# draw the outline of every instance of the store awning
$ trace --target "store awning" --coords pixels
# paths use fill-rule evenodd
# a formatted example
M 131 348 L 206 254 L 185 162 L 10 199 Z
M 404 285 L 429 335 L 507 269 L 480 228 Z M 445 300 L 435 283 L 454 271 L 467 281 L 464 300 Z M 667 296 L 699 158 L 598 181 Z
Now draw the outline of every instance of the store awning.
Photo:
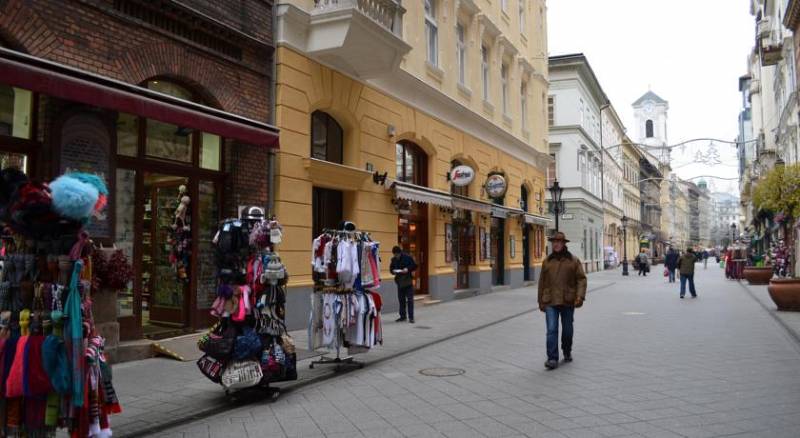
M 270 125 L 240 116 L 159 93 L 152 90 L 90 73 L 61 64 L 6 49 L 0 47 L 0 83 L 33 91 L 67 100 L 136 115 L 183 127 L 211 133 L 250 144 L 278 148 L 278 129 Z
M 452 199 L 453 203 L 453 208 L 473 211 L 475 212 L 489 214 L 492 210 L 492 205 L 490 204 L 478 201 L 472 200 L 468 198 L 461 197 L 457 195 L 453 195 Z
M 515 216 L 521 216 L 525 214 L 524 210 L 511 208 L 505 206 L 499 205 L 491 205 L 491 209 L 492 209 L 491 213 L 493 217 L 504 218 Z
M 526 213 L 524 217 L 525 221 L 525 223 L 532 224 L 546 225 L 553 221 L 549 218 L 535 215 Z
M 434 205 L 441 207 L 449 208 L 453 207 L 451 195 L 444 192 L 437 191 L 423 187 L 397 181 L 392 184 L 396 198 L 420 203 L 424 203 Z

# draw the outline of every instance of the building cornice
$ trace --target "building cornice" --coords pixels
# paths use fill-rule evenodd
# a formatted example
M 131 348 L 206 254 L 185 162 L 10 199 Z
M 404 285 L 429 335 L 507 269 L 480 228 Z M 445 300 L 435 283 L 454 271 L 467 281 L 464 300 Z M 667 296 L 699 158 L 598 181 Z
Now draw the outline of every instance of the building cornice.
M 783 21 L 784 26 L 793 31 L 797 29 L 800 25 L 800 0 L 789 0 Z

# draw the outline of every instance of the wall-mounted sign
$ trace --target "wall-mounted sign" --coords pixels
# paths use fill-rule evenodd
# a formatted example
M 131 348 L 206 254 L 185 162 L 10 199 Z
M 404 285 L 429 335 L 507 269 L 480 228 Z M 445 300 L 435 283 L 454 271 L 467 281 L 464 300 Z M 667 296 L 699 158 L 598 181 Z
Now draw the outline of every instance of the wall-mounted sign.
M 507 188 L 507 184 L 505 179 L 502 175 L 498 174 L 493 174 L 488 177 L 485 184 L 485 188 L 487 193 L 489 197 L 497 199 L 501 198 L 505 195 Z
M 465 186 L 470 184 L 474 180 L 475 174 L 474 170 L 470 167 L 466 165 L 460 165 L 453 168 L 450 172 L 450 181 L 456 186 Z

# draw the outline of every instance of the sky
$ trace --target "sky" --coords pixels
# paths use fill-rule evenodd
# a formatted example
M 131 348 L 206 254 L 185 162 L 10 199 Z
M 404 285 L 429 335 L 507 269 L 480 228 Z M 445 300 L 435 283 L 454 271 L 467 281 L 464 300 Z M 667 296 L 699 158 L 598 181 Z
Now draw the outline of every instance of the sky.
M 674 144 L 690 139 L 707 137 L 733 141 L 738 133 L 737 119 L 741 106 L 741 96 L 738 90 L 738 78 L 747 73 L 747 56 L 754 42 L 754 18 L 749 15 L 749 0 L 547 0 L 548 42 L 550 56 L 571 53 L 585 54 L 601 85 L 625 124 L 632 139 L 636 134 L 631 104 L 650 89 L 669 103 L 667 128 L 669 144 Z M 705 153 L 711 145 L 706 141 L 691 144 L 683 149 L 673 149 L 672 165 L 679 177 L 687 179 L 701 175 L 734 178 L 738 176 L 735 145 L 716 143 L 722 163 L 711 166 L 704 164 L 690 164 L 698 151 Z M 723 191 L 738 194 L 738 182 L 706 178 L 712 191 Z

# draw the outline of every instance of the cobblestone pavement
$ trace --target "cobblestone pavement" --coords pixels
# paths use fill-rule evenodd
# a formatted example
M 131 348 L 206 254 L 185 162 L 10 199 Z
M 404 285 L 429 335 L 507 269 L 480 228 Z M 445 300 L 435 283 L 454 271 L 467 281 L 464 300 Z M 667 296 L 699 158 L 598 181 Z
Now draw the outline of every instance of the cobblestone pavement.
M 474 437 L 478 436 L 583 437 L 622 436 L 677 437 L 747 436 L 760 437 L 800 437 L 800 346 L 742 286 L 726 280 L 717 265 L 704 270 L 698 263 L 697 280 L 699 299 L 678 299 L 677 285 L 668 285 L 661 275 L 620 279 L 618 270 L 590 276 L 590 282 L 615 278 L 616 284 L 589 294 L 585 306 L 576 312 L 574 362 L 549 372 L 544 369 L 544 317 L 540 312 L 529 313 L 339 377 L 284 394 L 277 402 L 253 404 L 165 431 L 158 436 L 213 437 L 257 436 L 262 437 Z M 459 367 L 466 373 L 452 377 L 427 377 L 418 371 L 430 367 Z

